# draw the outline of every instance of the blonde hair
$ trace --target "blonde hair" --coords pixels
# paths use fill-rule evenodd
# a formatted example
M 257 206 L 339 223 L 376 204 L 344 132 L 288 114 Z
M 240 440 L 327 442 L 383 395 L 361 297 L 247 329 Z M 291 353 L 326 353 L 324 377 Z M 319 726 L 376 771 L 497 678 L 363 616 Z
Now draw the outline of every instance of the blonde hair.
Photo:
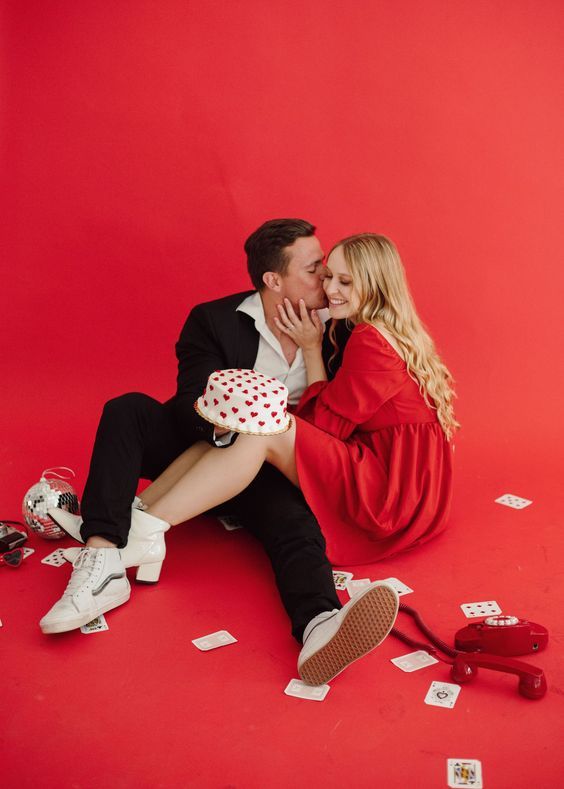
M 395 245 L 386 237 L 370 233 L 363 233 L 345 238 L 332 248 L 341 249 L 351 275 L 354 287 L 360 302 L 358 309 L 347 319 L 356 324 L 364 323 L 376 326 L 381 323 L 397 342 L 403 353 L 408 373 L 417 384 L 428 406 L 436 410 L 439 422 L 448 441 L 460 426 L 454 417 L 453 400 L 455 396 L 452 376 L 441 360 L 430 337 L 417 314 L 408 286 L 403 265 Z M 336 348 L 334 325 L 330 329 L 331 340 Z

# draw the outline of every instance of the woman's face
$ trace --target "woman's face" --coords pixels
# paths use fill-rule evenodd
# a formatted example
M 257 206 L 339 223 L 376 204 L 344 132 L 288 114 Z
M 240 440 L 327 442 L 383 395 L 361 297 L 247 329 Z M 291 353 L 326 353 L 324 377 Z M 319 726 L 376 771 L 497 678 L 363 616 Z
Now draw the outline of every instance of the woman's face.
M 340 246 L 330 252 L 324 272 L 323 286 L 327 297 L 331 319 L 344 319 L 355 313 L 359 306 L 360 300 L 353 286 L 351 275 Z

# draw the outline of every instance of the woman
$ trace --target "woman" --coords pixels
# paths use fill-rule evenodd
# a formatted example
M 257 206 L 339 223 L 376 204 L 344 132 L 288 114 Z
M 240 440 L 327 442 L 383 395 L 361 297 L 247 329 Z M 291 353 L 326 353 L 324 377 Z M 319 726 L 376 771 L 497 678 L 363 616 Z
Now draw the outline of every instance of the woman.
M 301 302 L 299 317 L 288 302 L 280 310 L 278 327 L 302 348 L 309 383 L 296 410 L 292 426 L 287 432 L 269 437 L 240 435 L 232 446 L 222 450 L 198 444 L 187 451 L 142 496 L 147 512 L 173 525 L 184 521 L 234 496 L 248 485 L 265 461 L 271 463 L 302 490 L 327 540 L 327 553 L 332 564 L 370 563 L 425 541 L 444 528 L 449 510 L 452 480 L 452 435 L 459 425 L 454 418 L 452 380 L 421 323 L 413 305 L 398 252 L 390 240 L 375 234 L 361 234 L 344 239 L 329 253 L 324 282 L 332 319 L 347 319 L 354 327 L 335 378 L 328 383 L 321 355 L 322 325 L 314 310 L 310 317 Z

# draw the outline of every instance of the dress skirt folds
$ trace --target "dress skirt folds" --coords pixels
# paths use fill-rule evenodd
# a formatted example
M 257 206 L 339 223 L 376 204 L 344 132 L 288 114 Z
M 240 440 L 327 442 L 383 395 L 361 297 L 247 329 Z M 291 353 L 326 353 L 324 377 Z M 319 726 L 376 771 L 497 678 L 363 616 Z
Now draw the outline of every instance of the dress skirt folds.
M 300 486 L 326 537 L 328 558 L 335 566 L 372 563 L 430 539 L 444 528 L 448 518 L 452 488 L 452 445 L 447 441 L 433 408 L 427 405 L 416 382 L 408 374 L 406 364 L 378 330 L 368 324 L 355 326 L 345 349 L 342 364 L 332 381 L 315 383 L 306 389 L 296 409 L 296 460 Z

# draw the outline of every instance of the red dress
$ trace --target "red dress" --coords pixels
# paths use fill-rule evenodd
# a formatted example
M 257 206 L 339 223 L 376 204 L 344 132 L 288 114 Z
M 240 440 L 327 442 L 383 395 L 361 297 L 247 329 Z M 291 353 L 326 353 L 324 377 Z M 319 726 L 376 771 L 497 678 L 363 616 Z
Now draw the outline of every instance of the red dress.
M 327 541 L 327 554 L 333 564 L 355 565 L 373 562 L 429 540 L 445 527 L 450 505 L 452 486 L 452 447 L 446 439 L 434 410 L 427 406 L 415 381 L 408 375 L 406 364 L 383 336 L 372 326 L 362 323 L 354 328 L 344 352 L 342 365 L 332 382 L 315 382 L 306 389 L 296 409 L 296 461 L 300 485 Z

